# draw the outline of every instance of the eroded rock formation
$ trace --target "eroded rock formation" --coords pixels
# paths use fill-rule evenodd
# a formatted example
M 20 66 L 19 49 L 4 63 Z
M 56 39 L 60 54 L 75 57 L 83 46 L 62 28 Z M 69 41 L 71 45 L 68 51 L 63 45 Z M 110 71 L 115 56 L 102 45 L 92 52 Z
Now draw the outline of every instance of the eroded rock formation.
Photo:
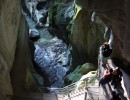
M 18 94 L 20 94 L 20 90 L 21 92 L 25 91 L 25 87 L 26 87 L 28 83 L 28 86 L 30 86 L 32 82 L 32 84 L 35 84 L 33 80 L 32 76 L 29 71 L 27 67 L 31 65 L 31 61 L 29 60 L 31 56 L 29 58 L 30 52 L 28 48 L 28 44 L 27 42 L 26 35 L 27 29 L 25 19 L 22 14 L 22 12 L 19 0 L 0 0 L 0 26 L 1 24 L 0 31 L 0 100 L 6 100 L 6 95 Z
M 73 56 L 73 64 L 75 65 L 84 64 L 86 62 L 90 62 L 96 64 L 97 60 L 97 57 L 99 48 L 103 41 L 104 27 L 103 25 L 99 24 L 96 23 L 91 21 L 91 18 L 92 12 L 87 11 L 83 9 L 82 10 L 81 9 L 77 15 L 76 19 L 74 21 L 73 28 L 70 40 L 72 44 L 73 50 L 72 52 Z
M 43 77 L 44 77 L 44 87 L 54 87 L 59 88 L 64 86 L 64 77 L 71 66 L 71 55 L 70 50 L 65 43 L 61 40 L 55 37 L 55 38 L 52 39 L 42 43 L 43 42 L 41 42 L 37 44 L 35 44 L 35 48 L 34 59 L 37 65 L 37 69 L 39 69 L 38 73 Z
M 126 71 L 129 73 L 130 73 L 129 67 L 130 63 L 130 40 L 129 42 L 130 34 L 130 28 L 129 30 L 130 22 L 130 16 L 129 18 L 130 12 L 130 1 L 128 0 L 76 0 L 76 3 L 83 7 L 83 9 L 85 9 L 91 11 L 95 11 L 109 28 L 110 26 L 113 31 L 113 41 L 112 45 L 113 49 L 112 57 L 114 62 L 120 66 L 118 67 L 121 67 Z
M 39 80 L 43 83 L 42 86 L 37 86 L 42 90 L 40 91 L 44 91 L 43 87 L 56 87 L 54 88 L 63 87 L 64 85 L 64 77 L 66 73 L 71 65 L 71 55 L 69 46 L 66 45 L 63 41 L 58 38 L 57 38 L 59 34 L 63 35 L 60 33 L 63 29 L 61 31 L 59 30 L 57 29 L 58 34 L 57 37 L 53 35 L 50 34 L 51 31 L 49 29 L 54 27 L 50 26 L 48 12 L 48 4 L 45 3 L 47 2 L 27 2 L 28 8 L 32 16 L 26 15 L 26 17 L 29 27 L 30 31 L 29 38 L 33 41 L 35 46 L 34 61 L 35 67 L 34 67 L 38 74 L 43 77 L 44 80 Z M 57 15 L 60 13 L 65 14 L 58 10 Z M 64 29 L 65 34 L 66 32 L 66 27 L 64 27 Z M 37 7 L 40 6 L 40 9 Z M 41 13 L 40 17 L 39 14 L 39 13 Z M 64 22 L 60 22 L 58 23 L 62 23 Z M 53 32 L 56 34 L 54 30 Z M 34 12 L 34 14 L 32 13 L 31 12 Z M 70 14 L 68 16 L 66 15 L 67 18 Z M 37 76 L 33 74 L 35 73 L 32 74 L 35 76 Z M 68 5 L 66 8 L 67 9 Z M 57 19 L 58 21 L 58 16 Z M 36 37 L 38 36 L 39 38 Z M 37 40 L 34 39 L 36 38 Z M 37 79 L 39 78 L 38 76 Z M 67 12 L 69 12 L 68 10 Z M 42 22 L 41 20 L 42 18 Z M 60 25 L 59 27 L 61 27 Z
M 0 60 L 1 58 L 0 63 L 1 64 L 0 67 L 1 72 L 0 75 L 0 90 L 2 93 L 3 94 L 12 94 L 12 88 L 10 78 L 10 71 L 12 67 L 14 59 L 15 52 L 16 46 L 17 37 L 18 33 L 19 22 L 20 16 L 20 7 L 18 6 L 14 6 L 16 5 L 20 5 L 18 4 L 19 2 L 14 1 L 16 0 L 11 1 L 11 0 L 10 1 L 4 0 L 5 1 L 1 1 L 0 16 L 0 25 L 1 23 L 0 32 L 1 37 L 0 42 L 0 57 L 1 55 Z
M 97 59 L 98 49 L 102 42 L 103 42 L 103 38 L 104 28 L 102 24 L 98 24 L 91 21 L 92 12 L 94 12 L 95 11 L 97 15 L 101 18 L 108 27 L 112 29 L 113 33 L 113 45 L 112 43 L 113 50 L 112 57 L 115 62 L 115 63 L 121 65 L 118 67 L 123 67 L 126 72 L 130 73 L 129 67 L 130 63 L 130 42 L 129 40 L 130 36 L 129 31 L 130 33 L 129 25 L 130 27 L 130 19 L 129 17 L 130 13 L 129 8 L 130 10 L 130 1 L 126 0 L 78 0 L 75 2 L 83 7 L 81 11 L 78 14 L 75 20 L 74 19 L 73 31 L 70 37 L 71 37 L 70 40 L 73 47 L 73 58 L 75 65 L 86 63 L 86 62 L 95 63 Z M 34 80 L 29 70 L 29 66 L 33 66 L 32 63 L 31 53 L 34 53 L 29 50 L 29 46 L 26 35 L 27 29 L 25 19 L 21 13 L 22 12 L 20 4 L 20 1 L 16 0 L 0 0 L 0 26 L 1 24 L 0 31 L 0 100 L 4 100 L 6 99 L 6 95 L 22 95 L 23 92 L 26 93 L 26 91 L 31 89 L 35 90 L 34 87 L 36 87 Z M 60 23 L 61 22 L 62 22 L 62 11 L 59 6 L 59 8 L 61 12 L 57 18 Z M 65 18 L 66 14 L 68 17 L 69 8 L 64 16 Z M 59 12 L 56 10 L 57 12 L 53 11 L 54 15 Z M 30 46 L 33 51 L 34 48 L 31 44 Z M 61 27 L 59 26 L 64 24 L 62 23 L 57 27 Z M 69 40 L 67 34 L 67 41 Z M 67 26 L 64 27 L 65 31 Z M 61 20 L 59 18 L 60 15 Z M 60 30 L 63 31 L 63 29 Z M 71 0 L 66 0 L 69 1 Z

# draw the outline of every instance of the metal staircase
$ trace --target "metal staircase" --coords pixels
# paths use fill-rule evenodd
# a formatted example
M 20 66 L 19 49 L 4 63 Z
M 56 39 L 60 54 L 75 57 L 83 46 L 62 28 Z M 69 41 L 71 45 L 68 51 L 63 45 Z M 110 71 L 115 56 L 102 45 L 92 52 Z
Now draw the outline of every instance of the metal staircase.
M 45 93 L 47 89 L 49 89 L 52 93 L 53 94 L 39 93 L 41 94 L 37 93 L 30 93 L 26 95 L 20 96 L 14 96 L 8 95 L 7 98 L 8 96 L 8 100 L 91 100 L 93 99 L 88 99 L 88 95 L 89 95 L 87 91 L 88 91 L 87 89 L 91 90 L 89 89 L 92 88 L 99 88 L 98 85 L 98 77 L 89 77 L 87 78 L 79 81 L 71 84 L 71 85 L 66 86 L 62 88 L 45 88 L 46 87 L 42 88 L 43 93 L 44 91 Z
M 96 88 L 94 89 L 99 90 L 98 82 L 99 84 L 98 79 L 100 78 L 96 77 L 89 77 L 83 80 L 81 80 L 65 87 L 61 88 L 55 89 L 55 93 L 57 94 L 57 99 L 60 100 L 90 100 L 87 98 L 91 98 L 89 95 L 88 90 L 91 90 L 91 88 Z M 95 95 L 94 93 L 96 92 L 94 91 L 93 90 L 93 95 Z M 95 99 L 89 99 L 92 100 L 97 100 Z M 98 92 L 97 94 L 99 94 Z

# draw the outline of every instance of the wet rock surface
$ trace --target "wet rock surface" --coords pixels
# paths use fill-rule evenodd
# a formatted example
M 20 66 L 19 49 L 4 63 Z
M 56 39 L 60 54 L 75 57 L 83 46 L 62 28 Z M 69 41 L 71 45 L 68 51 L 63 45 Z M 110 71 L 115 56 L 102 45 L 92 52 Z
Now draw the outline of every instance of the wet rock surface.
M 65 43 L 69 44 L 69 36 L 71 33 L 71 26 L 70 24 L 73 18 L 75 9 L 75 4 L 73 0 L 70 1 L 72 2 L 67 1 L 69 2 L 65 1 L 67 2 L 61 0 L 61 1 L 58 2 L 57 0 L 58 3 L 51 5 L 48 12 L 49 13 L 49 17 L 50 21 L 49 21 L 51 26 L 58 30 L 59 32 L 55 34 L 60 38 L 63 39 Z
M 40 38 L 40 36 L 39 32 L 35 29 L 30 29 L 29 32 L 29 38 L 34 41 Z
M 48 42 L 41 44 L 42 43 L 38 44 L 35 44 L 35 48 L 34 59 L 38 66 L 38 69 L 40 69 L 40 73 L 42 73 L 42 75 L 45 79 L 44 86 L 47 87 L 60 87 L 64 86 L 64 77 L 66 73 L 71 65 L 71 57 L 70 52 L 68 48 L 65 43 L 61 40 L 60 40 L 55 37 L 56 38 L 54 38 Z
M 50 28 L 53 29 L 53 27 L 49 26 L 48 11 L 47 5 L 45 2 L 39 3 L 41 2 L 28 2 L 29 4 L 28 8 L 31 13 L 32 17 L 26 16 L 29 26 L 30 30 L 30 35 L 29 33 L 30 38 L 35 37 L 40 37 L 37 41 L 33 40 L 35 48 L 34 57 L 34 67 L 35 71 L 33 73 L 41 90 L 42 90 L 42 87 L 57 87 L 57 88 L 65 86 L 64 85 L 64 77 L 71 66 L 72 58 L 71 59 L 70 47 L 69 47 L 65 44 L 63 40 L 59 39 L 56 37 L 54 37 L 55 31 L 52 32 L 54 33 L 52 36 L 50 33 Z M 43 76 L 43 79 L 39 78 L 40 77 L 36 74 L 38 73 L 42 78 Z M 58 34 L 60 34 L 60 31 L 57 31 Z M 45 5 L 43 6 L 41 8 L 41 4 Z M 40 82 L 42 81 L 43 83 Z

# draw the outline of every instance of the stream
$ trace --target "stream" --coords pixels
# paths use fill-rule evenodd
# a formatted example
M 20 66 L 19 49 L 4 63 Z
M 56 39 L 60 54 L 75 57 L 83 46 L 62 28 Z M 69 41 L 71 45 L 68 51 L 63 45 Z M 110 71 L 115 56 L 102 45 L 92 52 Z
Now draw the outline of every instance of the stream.
M 34 57 L 34 61 L 37 66 L 35 66 L 39 75 L 42 77 L 44 81 L 43 82 L 43 87 L 60 88 L 64 86 L 64 77 L 66 74 L 66 73 L 70 68 L 72 64 L 72 59 L 70 49 L 71 51 L 71 47 L 67 45 L 60 39 L 56 36 L 52 36 L 48 30 L 49 25 L 49 21 L 47 16 L 45 19 L 46 19 L 46 22 L 44 23 L 40 23 L 39 20 L 41 17 L 45 17 L 45 15 L 47 15 L 47 7 L 41 9 L 43 10 L 38 11 L 35 6 L 36 6 L 37 2 L 28 2 L 28 7 L 31 14 L 31 16 L 26 15 L 26 19 L 29 27 L 29 38 L 33 39 L 34 47 L 35 45 Z M 36 25 L 39 25 L 40 27 L 41 28 L 37 28 Z M 41 82 L 42 80 L 39 80 L 40 83 Z M 37 39 L 34 39 L 35 38 Z

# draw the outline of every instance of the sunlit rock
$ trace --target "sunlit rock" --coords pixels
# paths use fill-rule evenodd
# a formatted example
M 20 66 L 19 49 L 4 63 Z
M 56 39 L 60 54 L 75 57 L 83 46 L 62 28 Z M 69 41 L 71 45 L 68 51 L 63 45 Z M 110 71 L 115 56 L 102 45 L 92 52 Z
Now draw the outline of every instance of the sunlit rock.
M 66 76 L 66 80 L 72 83 L 73 83 L 80 80 L 82 76 L 86 74 L 91 71 L 95 70 L 98 68 L 96 66 L 90 63 L 86 63 L 81 66 L 78 66 L 75 70 Z
M 77 85 L 76 90 L 77 91 L 78 90 L 87 88 L 87 86 L 99 87 L 98 86 L 98 82 L 99 84 L 97 71 L 90 71 L 90 72 L 82 76 L 80 80 L 78 81 L 76 85 Z

